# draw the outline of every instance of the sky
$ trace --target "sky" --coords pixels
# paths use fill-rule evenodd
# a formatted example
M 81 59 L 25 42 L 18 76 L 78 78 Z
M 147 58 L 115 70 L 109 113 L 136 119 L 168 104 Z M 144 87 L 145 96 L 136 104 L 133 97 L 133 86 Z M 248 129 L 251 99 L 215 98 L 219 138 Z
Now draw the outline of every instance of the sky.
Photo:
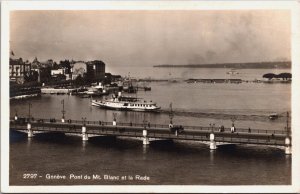
M 65 59 L 84 60 L 101 60 L 110 65 L 114 66 L 129 65 L 150 66 L 164 64 L 193 64 L 251 62 L 287 60 L 291 60 L 291 21 L 290 12 L 285 10 L 213 10 L 159 11 L 116 10 L 80 11 L 11 11 L 10 16 L 10 47 L 15 55 L 31 61 L 36 57 L 41 61 L 52 59 L 56 61 Z

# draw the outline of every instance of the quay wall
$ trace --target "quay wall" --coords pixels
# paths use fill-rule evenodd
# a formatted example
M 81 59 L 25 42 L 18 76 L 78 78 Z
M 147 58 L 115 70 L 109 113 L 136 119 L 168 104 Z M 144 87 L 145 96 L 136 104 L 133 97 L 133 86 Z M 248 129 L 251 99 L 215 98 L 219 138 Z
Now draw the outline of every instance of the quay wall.
M 33 96 L 37 96 L 41 94 L 41 87 L 38 85 L 29 86 L 27 85 L 10 85 L 10 98 L 12 99 L 16 99 L 26 97 Z
M 55 94 L 59 93 L 66 94 L 71 93 L 76 91 L 76 89 L 60 88 L 41 88 L 41 93 L 44 94 L 51 94 L 55 93 Z

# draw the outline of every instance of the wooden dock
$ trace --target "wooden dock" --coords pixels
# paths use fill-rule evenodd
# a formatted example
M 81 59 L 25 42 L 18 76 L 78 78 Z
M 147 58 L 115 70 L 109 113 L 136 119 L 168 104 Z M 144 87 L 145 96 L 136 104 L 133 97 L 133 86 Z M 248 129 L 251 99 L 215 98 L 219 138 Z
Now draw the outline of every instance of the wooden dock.
M 72 133 L 81 135 L 84 141 L 88 140 L 89 136 L 93 136 L 97 135 L 102 136 L 122 136 L 142 139 L 144 145 L 150 144 L 150 142 L 158 139 L 196 141 L 200 141 L 209 144 L 212 150 L 217 149 L 218 145 L 225 144 L 250 144 L 272 146 L 278 146 L 285 149 L 286 154 L 291 154 L 291 134 L 287 131 L 281 130 L 259 129 L 253 129 L 235 128 L 235 132 L 231 132 L 231 128 L 224 128 L 224 131 L 220 132 L 218 128 L 194 126 L 182 126 L 185 130 L 178 130 L 178 128 L 169 128 L 170 125 L 134 123 L 117 123 L 116 121 L 110 122 L 96 121 L 66 120 L 50 119 L 40 119 L 28 120 L 28 118 L 12 118 L 10 121 L 10 129 L 13 130 L 24 131 L 28 133 L 28 137 L 33 137 L 35 133 L 48 132 Z

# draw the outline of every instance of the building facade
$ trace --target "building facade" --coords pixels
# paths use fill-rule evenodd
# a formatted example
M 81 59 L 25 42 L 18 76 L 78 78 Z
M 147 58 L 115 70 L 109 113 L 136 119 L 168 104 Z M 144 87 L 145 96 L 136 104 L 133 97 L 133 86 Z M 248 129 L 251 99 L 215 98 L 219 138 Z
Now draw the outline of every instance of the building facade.
M 92 80 L 99 81 L 104 79 L 105 77 L 105 63 L 103 61 L 95 60 L 93 61 L 91 61 L 87 62 L 87 76 Z
M 61 74 L 65 75 L 65 69 L 61 68 L 62 69 L 55 69 L 51 70 L 51 76 L 55 76 L 56 75 Z
M 10 58 L 9 65 L 9 73 L 10 81 L 16 82 L 21 84 L 25 82 L 25 78 L 26 76 L 29 77 L 31 73 L 31 63 L 30 63 L 27 61 L 24 62 L 22 58 L 17 59 L 17 58 L 11 56 Z
M 72 80 L 74 80 L 80 75 L 86 79 L 88 81 L 92 81 L 90 82 L 96 81 L 100 81 L 104 80 L 105 76 L 105 63 L 101 61 L 97 60 L 95 60 L 87 62 L 79 61 L 72 64 L 71 72 L 72 76 Z
M 87 66 L 86 63 L 79 61 L 81 62 L 77 62 L 73 64 L 72 65 L 71 72 L 72 76 L 72 80 L 75 80 L 80 74 L 82 78 L 83 77 L 87 70 Z

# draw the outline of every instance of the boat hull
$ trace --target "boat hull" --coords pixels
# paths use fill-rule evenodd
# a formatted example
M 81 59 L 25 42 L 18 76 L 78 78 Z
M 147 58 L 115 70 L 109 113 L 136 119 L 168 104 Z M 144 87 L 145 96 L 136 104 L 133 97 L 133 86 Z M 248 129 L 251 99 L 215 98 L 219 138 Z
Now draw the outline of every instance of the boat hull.
M 92 102 L 92 106 L 96 106 L 100 108 L 115 110 L 128 111 L 156 111 L 160 109 L 160 107 L 133 107 L 120 105 L 123 103 L 116 103 L 108 104 L 101 102 L 93 100 Z

